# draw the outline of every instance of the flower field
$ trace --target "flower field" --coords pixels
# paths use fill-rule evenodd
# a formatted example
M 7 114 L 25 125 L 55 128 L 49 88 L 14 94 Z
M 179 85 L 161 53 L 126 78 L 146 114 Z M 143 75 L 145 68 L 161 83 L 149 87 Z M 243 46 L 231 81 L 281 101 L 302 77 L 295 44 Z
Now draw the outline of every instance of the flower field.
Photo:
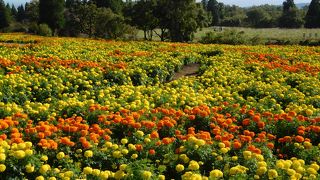
M 148 42 L 126 42 L 73 38 L 47 38 L 22 34 L 0 34 L 0 171 L 1 179 L 139 179 L 191 179 L 319 179 L 320 151 L 320 47 L 286 46 L 238 46 Z M 172 76 L 186 65 L 195 63 L 200 65 L 197 76 L 186 76 L 173 81 Z

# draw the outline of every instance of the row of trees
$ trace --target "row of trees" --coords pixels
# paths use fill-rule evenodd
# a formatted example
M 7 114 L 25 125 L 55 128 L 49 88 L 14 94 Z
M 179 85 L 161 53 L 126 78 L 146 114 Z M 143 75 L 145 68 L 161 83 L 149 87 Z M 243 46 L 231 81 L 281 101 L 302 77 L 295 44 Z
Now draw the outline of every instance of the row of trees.
M 140 0 L 136 1 L 128 0 L 124 1 L 120 0 L 34 0 L 16 8 L 7 4 L 0 0 L 0 29 L 10 30 L 25 31 L 36 33 L 43 28 L 47 28 L 52 35 L 77 36 L 82 34 L 90 37 L 119 38 L 134 36 L 138 28 L 144 32 L 144 38 L 150 40 L 156 35 L 162 40 L 168 39 L 174 41 L 188 41 L 192 40 L 194 32 L 203 27 L 210 26 L 239 26 L 261 28 L 273 27 L 292 28 L 298 28 L 303 26 L 309 28 L 320 28 L 320 0 L 312 0 L 309 6 L 301 9 L 297 8 L 293 0 L 287 0 L 283 2 L 283 6 L 276 6 L 266 5 L 247 8 L 241 8 L 237 6 L 231 6 L 220 3 L 216 0 L 203 0 L 197 3 L 195 0 Z
M 205 8 L 213 16 L 212 20 L 211 25 L 222 26 L 240 26 L 244 27 L 265 28 L 275 27 L 286 28 L 298 28 L 302 27 L 311 28 L 320 28 L 320 0 L 312 0 L 309 6 L 299 8 L 295 5 L 294 0 L 287 0 L 283 2 L 283 6 L 276 6 L 268 5 L 256 6 L 248 8 L 242 8 L 235 6 L 227 6 L 222 3 L 217 2 L 217 0 L 202 0 L 202 3 Z

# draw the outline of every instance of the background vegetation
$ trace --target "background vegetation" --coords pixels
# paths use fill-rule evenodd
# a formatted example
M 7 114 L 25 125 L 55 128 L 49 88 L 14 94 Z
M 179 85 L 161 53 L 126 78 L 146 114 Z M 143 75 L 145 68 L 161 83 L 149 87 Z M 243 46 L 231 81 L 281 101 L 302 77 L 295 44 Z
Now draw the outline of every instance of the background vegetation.
M 308 6 L 296 5 L 293 0 L 285 0 L 282 6 L 268 5 L 255 6 L 246 8 L 235 6 L 226 5 L 215 0 L 203 0 L 199 3 L 194 0 L 140 0 L 136 1 L 128 0 L 126 1 L 118 0 L 34 0 L 16 8 L 14 5 L 6 4 L 0 0 L 0 29 L 4 32 L 23 32 L 39 34 L 49 36 L 78 36 L 93 37 L 111 39 L 137 39 L 186 42 L 197 41 L 209 43 L 227 43 L 236 44 L 240 43 L 257 44 L 318 44 L 318 33 L 316 28 L 320 28 L 320 4 L 319 0 L 312 0 Z M 220 37 L 233 38 L 239 38 L 241 39 L 227 40 Z M 314 30 L 299 29 L 303 27 Z M 233 29 L 225 32 L 230 27 Z

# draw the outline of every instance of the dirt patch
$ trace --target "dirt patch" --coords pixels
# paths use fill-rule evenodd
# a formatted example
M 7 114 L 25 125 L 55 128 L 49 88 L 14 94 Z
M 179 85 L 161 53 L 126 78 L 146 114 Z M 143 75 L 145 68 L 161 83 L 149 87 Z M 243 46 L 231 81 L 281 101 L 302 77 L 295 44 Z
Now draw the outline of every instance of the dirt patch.
M 175 73 L 172 79 L 173 80 L 179 79 L 179 78 L 187 76 L 196 76 L 198 73 L 199 67 L 200 69 L 200 64 L 194 63 L 186 65 L 179 71 L 180 72 Z

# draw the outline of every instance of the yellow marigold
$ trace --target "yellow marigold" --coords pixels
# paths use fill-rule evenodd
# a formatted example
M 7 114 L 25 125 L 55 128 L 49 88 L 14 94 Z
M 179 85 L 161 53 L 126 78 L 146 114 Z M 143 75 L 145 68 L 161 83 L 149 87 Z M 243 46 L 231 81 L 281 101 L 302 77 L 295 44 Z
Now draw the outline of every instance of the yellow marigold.
M 319 170 L 319 165 L 315 163 L 314 163 L 309 166 L 317 171 Z
M 261 161 L 257 163 L 257 166 L 260 167 L 266 167 L 267 165 L 268 164 L 264 161 Z
M 278 174 L 276 170 L 274 169 L 270 169 L 268 172 L 268 176 L 270 179 L 274 179 L 278 177 Z
M 27 173 L 31 173 L 34 172 L 35 168 L 33 165 L 29 164 L 28 164 L 25 166 L 26 170 Z
M 4 172 L 6 170 L 6 166 L 4 164 L 0 164 L 0 172 Z
M 308 169 L 307 167 L 307 171 L 309 174 L 313 174 L 316 175 L 317 173 L 317 172 L 314 168 L 310 167 Z
M 120 170 L 125 171 L 127 167 L 127 164 L 121 164 L 119 168 Z
M 25 156 L 26 155 L 24 151 L 22 150 L 18 150 L 14 152 L 14 157 L 18 159 L 23 159 Z
M 143 179 L 146 179 L 147 180 L 151 178 L 152 174 L 150 171 L 143 171 L 142 174 Z
M 112 153 L 113 158 L 114 157 L 117 158 L 121 158 L 122 156 L 121 151 L 117 151 L 119 150 L 115 151 Z
M 134 159 L 138 158 L 138 154 L 133 154 L 132 153 L 131 158 Z
M 175 168 L 177 172 L 180 172 L 184 170 L 184 166 L 181 164 L 176 165 L 176 168 Z
M 42 161 L 47 161 L 48 160 L 48 156 L 46 155 L 42 155 L 41 158 Z
M 159 175 L 158 178 L 158 180 L 165 180 L 165 176 L 163 175 Z
M 122 179 L 124 177 L 125 173 L 122 171 L 120 170 L 118 171 L 114 174 L 114 178 L 117 179 Z
M 128 149 L 122 149 L 121 152 L 122 154 L 127 155 L 129 153 Z
M 292 176 L 297 172 L 293 169 L 287 169 L 287 174 L 291 176 Z
M 193 170 L 198 170 L 200 167 L 197 161 L 192 160 L 192 161 L 189 162 L 189 164 L 188 169 Z
M 93 169 L 92 174 L 92 175 L 97 176 L 99 176 L 101 171 L 98 169 Z
M 46 179 L 42 176 L 38 176 L 34 179 L 37 180 L 44 180 Z
M 221 153 L 226 154 L 228 152 L 228 148 L 222 148 L 220 149 Z
M 128 139 L 124 138 L 122 140 L 121 138 L 121 143 L 124 145 L 128 143 Z
M 6 154 L 2 153 L 0 153 L 0 161 L 5 161 L 6 159 Z
M 84 168 L 83 169 L 83 173 L 86 174 L 92 174 L 93 169 L 90 167 L 86 167 Z
M 70 179 L 73 175 L 74 174 L 73 171 L 66 171 L 64 174 L 65 177 L 70 177 Z
M 141 137 L 144 136 L 144 132 L 139 130 L 135 132 L 137 133 L 137 135 Z
M 222 178 L 223 176 L 223 172 L 219 170 L 215 169 L 216 170 L 212 170 L 210 173 L 210 178 Z
M 65 156 L 64 152 L 59 152 L 56 156 L 57 159 L 59 160 L 64 158 Z
M 108 179 L 109 175 L 109 173 L 105 171 L 102 171 L 99 176 L 100 179 L 104 180 Z
M 85 150 L 84 156 L 88 158 L 93 157 L 93 152 L 91 150 L 87 150 L 86 152 Z
M 26 144 L 24 143 L 19 143 L 17 147 L 18 149 L 23 150 L 26 148 Z
M 233 161 L 237 161 L 238 160 L 238 156 L 232 156 L 231 160 Z
M 218 145 L 220 148 L 225 148 L 225 144 L 221 142 L 219 142 Z
M 25 152 L 26 156 L 30 156 L 33 155 L 33 150 L 32 149 L 29 149 L 25 150 Z
M 261 168 L 260 166 L 257 170 L 257 174 L 260 176 L 266 173 L 268 169 L 266 168 L 268 167 L 263 166 Z
M 46 164 L 45 164 L 41 166 L 39 171 L 41 174 L 45 174 L 49 169 L 50 171 L 50 165 Z

